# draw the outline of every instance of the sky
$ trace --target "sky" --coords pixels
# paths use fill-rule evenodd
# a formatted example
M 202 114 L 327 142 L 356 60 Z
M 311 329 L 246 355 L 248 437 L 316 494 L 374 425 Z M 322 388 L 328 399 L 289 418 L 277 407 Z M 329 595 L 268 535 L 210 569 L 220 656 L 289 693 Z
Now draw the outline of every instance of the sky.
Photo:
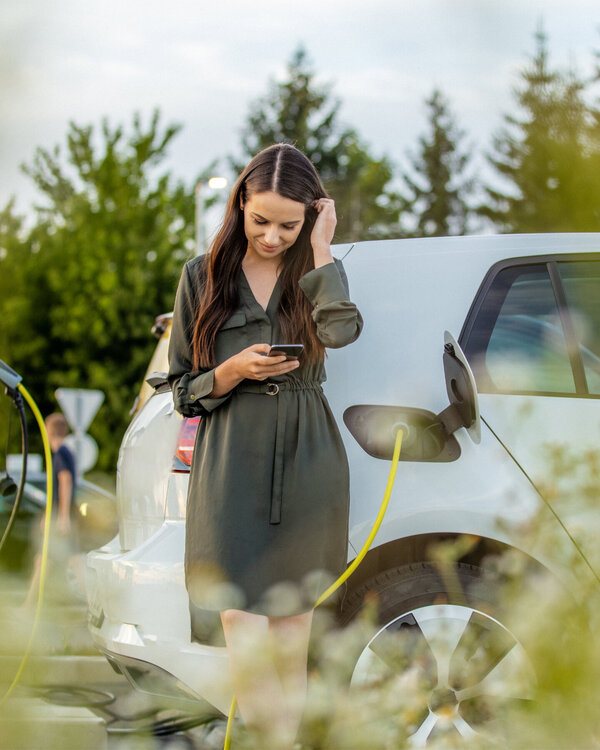
M 31 161 L 37 145 L 50 149 L 64 143 L 69 121 L 98 125 L 105 116 L 111 124 L 130 124 L 136 110 L 147 123 L 155 106 L 161 110 L 163 124 L 179 122 L 184 128 L 171 145 L 167 165 L 175 177 L 189 182 L 217 157 L 225 168 L 227 155 L 240 156 L 240 133 L 252 102 L 267 93 L 269 80 L 282 80 L 288 60 L 300 43 L 305 46 L 319 82 L 328 83 L 341 102 L 339 121 L 356 128 L 374 156 L 387 155 L 400 168 L 408 166 L 406 151 L 415 150 L 417 138 L 426 128 L 424 101 L 437 86 L 447 97 L 458 124 L 466 133 L 465 145 L 478 154 L 489 147 L 492 134 L 501 126 L 503 113 L 513 110 L 511 90 L 517 82 L 517 74 L 535 50 L 534 34 L 541 22 L 548 37 L 552 63 L 592 75 L 595 51 L 600 51 L 600 3 L 596 0 L 295 0 L 253 0 L 169 0 L 5 0 L 1 0 L 0 49 L 0 208 L 14 194 L 18 211 L 28 212 L 38 193 L 19 165 Z

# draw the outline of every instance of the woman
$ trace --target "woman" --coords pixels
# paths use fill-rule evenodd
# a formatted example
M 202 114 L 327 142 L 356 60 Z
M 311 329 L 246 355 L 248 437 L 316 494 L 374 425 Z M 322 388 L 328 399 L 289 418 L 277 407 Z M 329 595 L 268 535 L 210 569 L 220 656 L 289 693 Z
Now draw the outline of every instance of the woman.
M 344 446 L 323 392 L 325 347 L 341 347 L 357 339 L 363 319 L 348 296 L 348 285 L 341 262 L 332 258 L 330 246 L 336 224 L 334 201 L 328 198 L 312 163 L 294 146 L 279 143 L 260 152 L 244 170 L 231 192 L 222 226 L 207 256 L 193 259 L 184 267 L 176 298 L 169 354 L 169 379 L 177 410 L 186 416 L 201 415 L 189 483 L 186 528 L 185 572 L 192 605 L 219 611 L 230 659 L 232 682 L 245 725 L 270 734 L 277 747 L 291 747 L 300 722 L 305 697 L 307 649 L 314 603 L 327 584 L 344 570 L 347 561 L 348 469 Z M 251 663 L 257 648 L 246 649 L 244 639 L 248 633 L 261 634 L 272 646 L 268 663 Z M 272 344 L 304 344 L 299 359 L 268 355 Z

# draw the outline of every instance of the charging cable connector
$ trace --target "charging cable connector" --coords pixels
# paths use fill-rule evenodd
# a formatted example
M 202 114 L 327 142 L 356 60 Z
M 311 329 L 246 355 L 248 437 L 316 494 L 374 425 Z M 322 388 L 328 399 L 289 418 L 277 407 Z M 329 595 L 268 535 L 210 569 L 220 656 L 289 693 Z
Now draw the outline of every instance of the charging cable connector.
M 4 362 L 0 359 L 0 381 L 11 391 L 15 391 L 22 380 L 22 377 L 11 368 Z

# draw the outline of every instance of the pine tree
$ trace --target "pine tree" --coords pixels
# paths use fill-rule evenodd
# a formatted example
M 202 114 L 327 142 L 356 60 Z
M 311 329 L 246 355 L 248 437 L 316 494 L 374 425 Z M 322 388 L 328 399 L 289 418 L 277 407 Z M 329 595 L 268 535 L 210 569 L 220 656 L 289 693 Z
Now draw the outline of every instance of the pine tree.
M 460 146 L 465 134 L 456 125 L 447 101 L 439 89 L 435 89 L 426 103 L 428 114 L 428 134 L 420 136 L 417 154 L 408 156 L 412 166 L 412 174 L 404 173 L 402 177 L 411 194 L 404 199 L 404 210 L 413 215 L 415 226 L 410 235 L 417 237 L 466 234 L 472 210 L 467 201 L 474 188 L 474 180 L 464 175 L 471 157 L 461 150 Z
M 316 166 L 327 189 L 335 200 L 338 219 L 335 241 L 339 242 L 386 236 L 399 231 L 398 225 L 400 205 L 399 196 L 388 188 L 392 175 L 392 165 L 386 157 L 374 158 L 354 129 L 338 125 L 340 101 L 331 95 L 331 86 L 317 84 L 305 50 L 301 47 L 294 52 L 288 65 L 286 79 L 280 83 L 271 82 L 268 94 L 253 104 L 242 132 L 242 148 L 245 157 L 250 158 L 263 148 L 278 142 L 292 143 L 304 152 Z M 244 164 L 231 160 L 238 173 Z
M 494 152 L 487 158 L 505 187 L 487 186 L 488 203 L 480 208 L 480 213 L 492 220 L 502 232 L 600 231 L 600 173 L 597 168 L 600 151 L 600 142 L 597 120 L 585 101 L 586 84 L 574 69 L 564 73 L 550 67 L 546 35 L 540 29 L 536 34 L 536 53 L 520 74 L 521 84 L 514 92 L 521 116 L 505 115 L 505 125 L 493 139 Z

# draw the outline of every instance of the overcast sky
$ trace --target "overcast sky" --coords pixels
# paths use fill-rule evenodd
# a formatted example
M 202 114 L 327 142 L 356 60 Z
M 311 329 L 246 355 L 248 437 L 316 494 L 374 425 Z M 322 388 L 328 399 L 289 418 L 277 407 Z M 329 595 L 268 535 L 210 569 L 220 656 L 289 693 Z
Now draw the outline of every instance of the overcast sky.
M 341 120 L 357 129 L 376 156 L 385 153 L 397 163 L 406 165 L 405 150 L 412 148 L 425 123 L 423 101 L 437 85 L 447 95 L 459 123 L 476 147 L 485 147 L 511 104 L 511 88 L 516 82 L 516 72 L 534 51 L 534 32 L 541 21 L 548 36 L 552 62 L 562 66 L 573 65 L 586 74 L 592 74 L 595 50 L 600 50 L 600 0 L 369 0 L 360 3 L 353 0 L 254 0 L 169 0 L 1 0 L 0 55 L 0 206 L 15 193 L 19 210 L 26 211 L 36 196 L 29 179 L 19 172 L 19 163 L 30 160 L 37 144 L 48 148 L 63 142 L 69 120 L 82 124 L 98 123 L 104 115 L 113 123 L 130 123 L 136 109 L 148 120 L 153 107 L 160 107 L 164 123 L 176 121 L 185 126 L 171 147 L 169 164 L 175 176 L 189 181 L 212 160 L 239 151 L 239 136 L 250 102 L 266 92 L 269 78 L 281 79 L 291 54 L 301 42 L 306 48 L 320 80 L 330 82 L 342 101 Z

